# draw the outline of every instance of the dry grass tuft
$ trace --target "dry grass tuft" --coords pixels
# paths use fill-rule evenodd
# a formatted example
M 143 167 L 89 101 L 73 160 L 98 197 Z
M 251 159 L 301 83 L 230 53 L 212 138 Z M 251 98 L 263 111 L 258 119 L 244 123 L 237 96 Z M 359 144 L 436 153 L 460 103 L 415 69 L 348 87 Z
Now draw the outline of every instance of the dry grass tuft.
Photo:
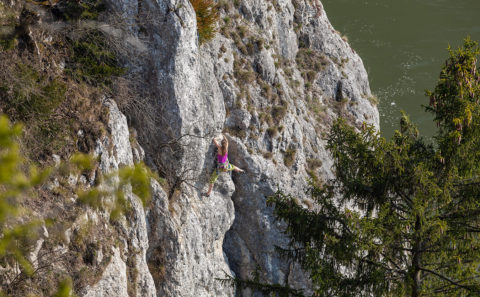
M 214 38 L 217 30 L 216 27 L 219 17 L 218 6 L 214 0 L 190 0 L 191 3 L 196 13 L 197 25 L 197 30 L 199 38 L 199 43 L 202 44 Z
M 288 167 L 292 167 L 295 161 L 296 153 L 296 149 L 294 149 L 288 148 L 284 153 L 284 165 Z

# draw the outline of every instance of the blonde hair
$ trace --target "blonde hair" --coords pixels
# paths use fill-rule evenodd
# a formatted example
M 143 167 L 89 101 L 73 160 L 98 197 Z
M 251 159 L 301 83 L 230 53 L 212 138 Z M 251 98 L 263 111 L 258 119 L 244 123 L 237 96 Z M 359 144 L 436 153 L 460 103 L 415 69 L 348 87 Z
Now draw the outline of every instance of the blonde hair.
M 221 155 L 224 156 L 227 154 L 228 150 L 228 140 L 224 137 L 221 142 Z

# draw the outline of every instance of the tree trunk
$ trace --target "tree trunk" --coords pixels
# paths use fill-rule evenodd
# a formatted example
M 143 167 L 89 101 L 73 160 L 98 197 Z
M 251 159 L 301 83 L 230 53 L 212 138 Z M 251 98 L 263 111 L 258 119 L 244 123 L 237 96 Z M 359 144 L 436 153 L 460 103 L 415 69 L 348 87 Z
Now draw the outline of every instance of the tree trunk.
M 412 265 L 413 269 L 412 274 L 412 290 L 411 297 L 417 297 L 419 296 L 421 273 L 420 266 L 421 268 L 421 254 L 422 242 L 421 237 L 419 233 L 421 232 L 421 228 L 420 217 L 417 216 L 415 227 L 415 240 L 413 248 L 413 252 Z

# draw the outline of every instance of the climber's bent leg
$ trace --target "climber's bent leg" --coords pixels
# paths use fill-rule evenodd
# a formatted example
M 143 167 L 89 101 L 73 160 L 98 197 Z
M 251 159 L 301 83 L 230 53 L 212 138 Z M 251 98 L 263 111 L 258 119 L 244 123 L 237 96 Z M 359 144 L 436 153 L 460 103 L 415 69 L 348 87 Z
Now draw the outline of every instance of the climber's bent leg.
M 219 176 L 219 171 L 217 167 L 212 173 L 210 177 L 209 182 L 210 184 L 214 184 L 218 178 Z
M 239 172 L 244 172 L 244 170 L 234 165 L 229 163 L 229 168 L 226 170 L 230 171 Z
M 213 188 L 214 183 L 215 183 L 218 178 L 219 174 L 219 171 L 217 167 L 212 173 L 209 180 L 209 187 L 207 192 L 206 195 L 209 196 Z
M 211 183 L 210 182 L 209 187 L 207 191 L 206 196 L 210 196 L 212 190 L 214 185 L 215 184 Z

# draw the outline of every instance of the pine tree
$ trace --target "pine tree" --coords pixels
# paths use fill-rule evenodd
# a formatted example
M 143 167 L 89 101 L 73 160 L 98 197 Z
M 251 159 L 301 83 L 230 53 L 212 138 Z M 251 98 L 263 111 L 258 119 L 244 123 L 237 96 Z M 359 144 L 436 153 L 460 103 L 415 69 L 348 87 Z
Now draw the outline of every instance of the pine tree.
M 477 43 L 467 38 L 462 49 L 449 50 L 450 55 L 440 74 L 440 79 L 434 91 L 427 92 L 431 104 L 425 109 L 432 113 L 439 129 L 433 140 L 424 140 L 405 114 L 400 120 L 400 128 L 391 140 L 386 140 L 372 127 L 365 125 L 359 131 L 340 120 L 335 123 L 329 136 L 328 145 L 334 159 L 336 178 L 323 187 L 313 186 L 308 192 L 318 205 L 311 211 L 296 204 L 292 196 L 279 192 L 268 200 L 275 208 L 276 217 L 286 222 L 286 232 L 292 240 L 290 249 L 281 251 L 288 257 L 297 259 L 310 274 L 317 296 L 450 296 L 480 296 L 480 94 L 480 79 L 477 62 L 479 51 Z

